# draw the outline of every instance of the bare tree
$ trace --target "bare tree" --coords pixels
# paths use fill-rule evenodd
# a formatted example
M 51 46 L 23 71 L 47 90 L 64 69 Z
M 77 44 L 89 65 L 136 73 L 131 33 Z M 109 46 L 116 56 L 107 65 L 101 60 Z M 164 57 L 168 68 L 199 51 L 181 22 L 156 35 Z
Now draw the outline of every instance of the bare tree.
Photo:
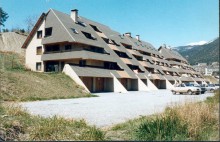
M 36 15 L 31 15 L 33 16 L 28 16 L 25 20 L 25 22 L 27 26 L 27 32 L 30 33 L 30 32 L 36 23 L 38 18 L 38 16 Z

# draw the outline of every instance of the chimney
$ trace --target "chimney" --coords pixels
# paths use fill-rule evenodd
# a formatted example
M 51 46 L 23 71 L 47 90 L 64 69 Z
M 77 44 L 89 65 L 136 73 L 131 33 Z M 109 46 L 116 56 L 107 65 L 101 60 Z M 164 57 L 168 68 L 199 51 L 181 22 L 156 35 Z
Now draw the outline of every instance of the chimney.
M 126 32 L 128 33 L 125 33 L 125 35 L 131 37 L 131 33 L 130 32 Z
M 71 9 L 71 13 L 70 16 L 76 24 L 78 21 L 78 10 L 76 9 L 72 10 Z
M 140 35 L 136 35 L 136 38 L 139 42 L 140 40 Z

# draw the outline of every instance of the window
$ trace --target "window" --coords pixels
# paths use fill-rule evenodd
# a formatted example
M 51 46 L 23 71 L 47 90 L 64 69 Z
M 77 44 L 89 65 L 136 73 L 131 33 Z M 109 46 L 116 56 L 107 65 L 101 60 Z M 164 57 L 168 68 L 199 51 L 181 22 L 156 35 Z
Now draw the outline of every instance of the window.
M 46 45 L 45 48 L 45 52 L 59 52 L 60 50 L 60 49 L 59 45 Z
M 122 40 L 123 38 L 124 40 L 123 35 L 120 35 L 119 36 Z
M 79 66 L 84 67 L 86 64 L 86 60 L 80 60 L 79 62 Z
M 142 71 L 139 67 L 139 66 L 128 64 L 127 65 L 130 69 L 134 71 L 137 70 L 137 72 L 143 73 L 145 71 Z
M 90 24 L 91 27 L 97 32 L 102 33 L 97 27 L 97 26 L 92 25 Z
M 72 49 L 71 45 L 65 45 L 65 50 L 69 50 L 68 51 Z
M 36 71 L 41 71 L 41 62 L 37 62 L 36 65 Z
M 78 21 L 77 24 L 82 25 L 80 26 L 86 27 L 87 26 L 84 22 L 80 21 Z
M 128 49 L 132 49 L 132 47 L 133 46 L 129 45 L 122 43 L 123 46 Z
M 131 59 L 126 53 L 114 50 L 113 50 L 118 56 L 123 58 L 127 58 Z
M 37 39 L 41 39 L 42 37 L 42 29 L 41 31 L 37 31 Z
M 42 53 L 42 46 L 38 46 L 40 47 L 37 47 L 36 52 L 37 55 L 41 55 Z
M 72 28 L 70 29 L 74 32 L 72 33 L 78 34 L 78 31 L 76 29 Z
M 116 70 L 124 70 L 122 69 L 121 69 L 117 63 L 113 62 L 104 62 L 104 67 L 105 69 Z
M 103 40 L 108 44 L 109 44 L 109 39 L 107 38 L 102 37 Z
M 110 40 L 110 44 L 116 45 L 117 46 L 121 46 L 113 40 Z
M 139 56 L 132 54 L 138 61 L 143 61 L 144 60 L 142 56 Z
M 52 27 L 48 27 L 50 28 L 45 28 L 45 37 L 53 35 L 52 34 Z
M 86 38 L 87 37 L 89 39 L 96 40 L 96 38 L 90 33 L 89 33 L 82 31 L 82 32 Z

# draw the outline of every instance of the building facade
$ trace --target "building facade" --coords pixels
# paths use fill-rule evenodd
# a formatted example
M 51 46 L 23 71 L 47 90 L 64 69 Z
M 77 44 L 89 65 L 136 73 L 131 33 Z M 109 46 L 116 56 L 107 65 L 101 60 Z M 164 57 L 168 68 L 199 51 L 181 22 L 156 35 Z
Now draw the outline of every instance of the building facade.
M 78 10 L 71 10 L 70 15 L 51 9 L 46 13 L 42 14 L 31 32 L 22 47 L 26 49 L 26 66 L 33 71 L 44 72 L 63 72 L 68 75 L 77 83 L 83 87 L 89 92 L 109 92 L 144 91 L 162 89 L 171 89 L 175 83 L 186 82 L 194 82 L 200 84 L 205 83 L 205 82 L 201 75 L 194 70 L 182 56 L 170 49 L 162 45 L 157 51 L 151 44 L 140 39 L 140 36 L 132 37 L 131 33 L 121 34 L 104 25 L 85 18 L 78 15 Z

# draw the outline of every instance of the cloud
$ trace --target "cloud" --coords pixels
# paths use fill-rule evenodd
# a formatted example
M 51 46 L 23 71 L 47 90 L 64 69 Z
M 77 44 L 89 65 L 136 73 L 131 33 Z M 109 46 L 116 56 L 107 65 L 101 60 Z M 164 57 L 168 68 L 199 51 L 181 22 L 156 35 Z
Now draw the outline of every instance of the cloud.
M 199 42 L 194 42 L 187 44 L 188 46 L 201 45 L 206 44 L 208 42 L 206 41 L 197 41 Z

